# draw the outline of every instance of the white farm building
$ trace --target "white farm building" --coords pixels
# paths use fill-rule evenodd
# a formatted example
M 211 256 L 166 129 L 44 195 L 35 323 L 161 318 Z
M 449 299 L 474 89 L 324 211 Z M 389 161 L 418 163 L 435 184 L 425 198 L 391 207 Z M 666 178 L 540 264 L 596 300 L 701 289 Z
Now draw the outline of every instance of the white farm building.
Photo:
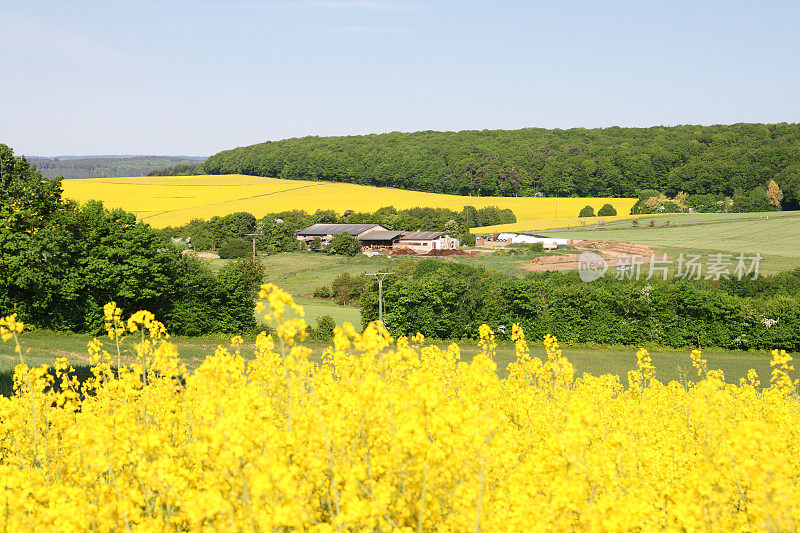
M 496 241 L 505 241 L 511 244 L 527 244 L 542 243 L 545 248 L 555 248 L 558 246 L 568 245 L 571 241 L 568 239 L 564 239 L 554 238 L 538 235 L 519 233 L 500 233 L 497 237 Z

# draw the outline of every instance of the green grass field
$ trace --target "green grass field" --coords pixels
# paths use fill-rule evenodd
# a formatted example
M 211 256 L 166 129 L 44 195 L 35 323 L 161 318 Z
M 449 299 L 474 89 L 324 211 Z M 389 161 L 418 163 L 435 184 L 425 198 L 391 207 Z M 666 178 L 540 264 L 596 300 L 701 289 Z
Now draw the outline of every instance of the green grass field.
M 760 272 L 764 274 L 773 273 L 800 267 L 800 213 L 796 212 L 762 214 L 746 213 L 738 214 L 692 215 L 693 224 L 687 224 L 684 218 L 655 218 L 656 227 L 650 227 L 647 219 L 642 219 L 640 228 L 610 228 L 544 233 L 550 236 L 564 238 L 601 240 L 628 241 L 654 246 L 657 253 L 666 253 L 672 257 L 682 253 L 698 253 L 702 255 L 717 253 L 736 254 L 743 253 L 749 255 L 760 253 L 763 258 L 760 265 Z M 668 219 L 672 225 L 664 225 Z M 720 221 L 712 222 L 714 216 Z M 676 226 L 677 221 L 683 222 Z
M 27 363 L 32 366 L 44 364 L 51 365 L 57 357 L 65 357 L 76 367 L 88 365 L 87 344 L 93 337 L 87 335 L 37 331 L 24 333 L 20 337 Z M 634 369 L 636 362 L 636 347 L 582 347 L 568 346 L 563 348 L 564 356 L 574 364 L 577 378 L 586 372 L 593 375 L 617 374 L 625 384 L 628 370 Z M 719 349 L 709 349 L 703 352 L 710 369 L 718 368 L 723 370 L 729 383 L 745 376 L 751 367 L 757 371 L 763 384 L 768 384 L 770 372 L 770 353 L 763 351 L 738 351 Z M 680 350 L 665 348 L 654 348 L 650 351 L 656 371 L 657 378 L 663 381 L 694 381 L 698 378 L 689 358 L 690 349 Z M 207 355 L 213 354 L 218 345 L 228 346 L 229 340 L 226 336 L 189 338 L 175 337 L 170 340 L 178 346 L 182 360 L 190 370 L 196 368 Z M 19 360 L 13 349 L 13 343 L 0 344 L 0 394 L 7 394 L 12 390 L 11 379 L 14 368 Z M 495 358 L 500 376 L 505 376 L 507 366 L 515 357 L 513 345 L 504 341 L 498 347 Z M 479 350 L 474 341 L 460 341 L 462 360 L 469 361 Z M 312 359 L 319 361 L 324 350 L 330 343 L 315 341 L 307 343 L 313 350 Z M 122 345 L 123 362 L 133 362 L 132 339 L 126 339 Z M 247 358 L 253 357 L 254 338 L 248 338 L 240 351 Z M 542 343 L 530 341 L 532 356 L 545 358 L 545 353 Z M 110 353 L 116 353 L 112 344 L 107 347 Z M 432 343 L 443 346 L 443 342 Z
M 331 300 L 326 300 L 301 296 L 297 296 L 294 301 L 302 306 L 305 312 L 305 319 L 308 324 L 315 327 L 318 319 L 323 316 L 328 315 L 332 317 L 337 325 L 341 325 L 345 322 L 349 322 L 355 326 L 357 330 L 361 331 L 361 316 L 360 309 L 352 306 L 341 306 Z

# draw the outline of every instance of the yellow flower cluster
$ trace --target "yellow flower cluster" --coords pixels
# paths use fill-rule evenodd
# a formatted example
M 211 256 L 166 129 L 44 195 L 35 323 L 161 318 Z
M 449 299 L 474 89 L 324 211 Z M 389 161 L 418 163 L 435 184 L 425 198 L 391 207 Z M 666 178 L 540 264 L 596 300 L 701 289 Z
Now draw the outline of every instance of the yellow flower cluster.
M 496 373 L 494 333 L 486 325 L 480 328 L 481 353 L 466 363 L 455 344 L 445 348 L 425 344 L 423 336 L 393 339 L 381 323 L 372 323 L 360 335 L 350 326 L 339 328 L 320 362 L 309 360 L 311 350 L 301 344 L 305 328 L 301 318 L 275 336 L 259 334 L 253 359 L 242 355 L 242 337 L 207 357 L 193 373 L 187 373 L 159 323 L 148 313 L 135 313 L 126 330 L 137 332 L 137 362 L 114 371 L 100 341 L 92 341 L 93 377 L 79 385 L 66 360 L 57 360 L 53 369 L 16 367 L 14 397 L 0 397 L 0 520 L 8 531 L 98 529 L 267 531 L 297 529 L 317 531 L 384 530 L 501 531 L 796 530 L 800 522 L 800 407 L 787 353 L 775 351 L 771 386 L 761 389 L 754 371 L 737 384 L 726 383 L 720 371 L 706 371 L 699 352 L 691 356 L 704 375 L 697 384 L 662 383 L 655 379 L 649 354 L 641 349 L 625 385 L 614 375 L 576 377 L 553 336 L 545 336 L 546 360 L 531 356 L 522 329 L 511 329 L 518 356 L 503 380 Z M 281 327 L 284 309 L 296 307 L 290 296 L 272 285 L 262 288 L 270 320 Z M 120 335 L 121 315 L 109 306 L 106 316 L 115 335 Z M 11 316 L 0 323 L 4 333 L 23 329 Z
M 17 336 L 18 333 L 22 333 L 24 329 L 24 323 L 16 321 L 16 313 L 4 318 L 0 316 L 0 338 L 3 342 L 7 342 L 9 340 L 14 339 L 16 344 L 15 349 L 17 353 L 21 353 L 21 348 Z

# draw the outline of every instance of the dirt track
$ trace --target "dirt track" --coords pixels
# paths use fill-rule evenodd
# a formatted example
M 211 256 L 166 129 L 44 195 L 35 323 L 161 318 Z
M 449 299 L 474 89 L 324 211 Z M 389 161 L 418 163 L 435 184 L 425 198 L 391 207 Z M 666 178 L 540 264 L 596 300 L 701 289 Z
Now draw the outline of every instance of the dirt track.
M 650 246 L 622 241 L 603 241 L 579 240 L 573 241 L 572 246 L 583 251 L 592 251 L 603 257 L 606 261 L 609 267 L 617 267 L 620 263 L 619 256 L 624 255 L 635 255 L 647 259 L 654 253 Z M 556 271 L 577 270 L 579 266 L 579 254 L 567 254 L 565 255 L 553 255 L 537 258 L 521 267 L 528 271 Z

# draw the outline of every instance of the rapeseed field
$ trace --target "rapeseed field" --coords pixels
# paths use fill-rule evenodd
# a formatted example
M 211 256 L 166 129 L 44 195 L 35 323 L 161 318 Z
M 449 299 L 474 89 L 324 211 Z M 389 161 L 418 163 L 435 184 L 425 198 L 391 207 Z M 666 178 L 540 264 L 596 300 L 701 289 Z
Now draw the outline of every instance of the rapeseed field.
M 192 374 L 187 373 L 163 326 L 149 313 L 139 310 L 127 319 L 113 303 L 105 307 L 107 337 L 88 344 L 94 378 L 78 384 L 66 360 L 56 360 L 52 371 L 25 365 L 24 328 L 12 315 L 0 321 L 1 339 L 16 344 L 19 356 L 13 397 L 0 397 L 0 519 L 7 530 L 265 531 L 286 530 L 327 531 L 657 531 L 794 531 L 800 524 L 800 406 L 790 355 L 774 350 L 771 376 L 750 375 L 737 383 L 727 383 L 722 372 L 709 369 L 699 349 L 686 356 L 701 378 L 698 383 L 658 382 L 647 350 L 631 355 L 631 369 L 624 384 L 618 376 L 577 376 L 552 336 L 544 337 L 547 359 L 531 357 L 523 331 L 513 327 L 516 358 L 504 380 L 496 373 L 494 334 L 487 325 L 480 326 L 481 352 L 468 363 L 461 361 L 459 346 L 430 347 L 421 336 L 393 338 L 379 322 L 358 333 L 349 325 L 339 328 L 321 363 L 313 363 L 303 342 L 306 327 L 299 308 L 289 295 L 273 285 L 264 285 L 259 310 L 264 311 L 274 333 L 258 335 L 254 358 L 244 357 L 241 336 L 218 348 Z M 135 349 L 137 363 L 119 365 L 120 344 Z
M 575 217 L 584 206 L 590 205 L 597 211 L 605 202 L 614 205 L 620 215 L 627 215 L 636 200 L 628 198 L 558 198 L 502 197 L 476 197 L 449 195 L 340 183 L 292 180 L 236 175 L 209 176 L 108 178 L 63 180 L 64 196 L 83 202 L 93 199 L 100 200 L 108 207 L 118 207 L 134 213 L 141 219 L 156 227 L 181 225 L 195 218 L 209 219 L 216 215 L 220 216 L 239 211 L 250 212 L 258 218 L 268 213 L 296 209 L 312 212 L 318 209 L 331 209 L 341 213 L 346 211 L 371 212 L 386 206 L 404 209 L 415 207 L 439 207 L 459 210 L 467 204 L 478 208 L 493 206 L 512 209 L 522 226 L 543 227 L 537 223 L 558 218 Z M 580 219 L 592 222 L 596 219 Z

